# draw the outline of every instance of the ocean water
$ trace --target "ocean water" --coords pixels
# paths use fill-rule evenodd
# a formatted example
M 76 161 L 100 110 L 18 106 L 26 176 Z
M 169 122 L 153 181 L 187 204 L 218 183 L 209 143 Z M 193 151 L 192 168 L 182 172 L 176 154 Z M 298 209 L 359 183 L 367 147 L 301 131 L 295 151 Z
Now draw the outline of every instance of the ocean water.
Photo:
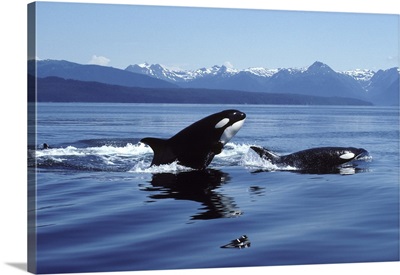
M 395 107 L 290 106 L 121 104 L 40 103 L 37 107 L 37 145 L 30 146 L 28 163 L 32 171 L 37 164 L 37 273 L 56 273 L 204 268 L 393 261 L 399 261 L 399 110 Z M 140 139 L 148 136 L 167 138 L 194 122 L 210 114 L 234 107 L 246 113 L 247 117 L 243 127 L 214 159 L 206 171 L 196 171 L 175 164 L 150 167 L 153 154 L 150 148 L 140 143 Z M 327 146 L 361 147 L 369 151 L 370 156 L 331 173 L 303 173 L 291 167 L 277 167 L 261 159 L 249 149 L 251 145 L 265 146 L 282 155 L 314 147 Z M 44 143 L 50 145 L 49 149 L 41 150 Z

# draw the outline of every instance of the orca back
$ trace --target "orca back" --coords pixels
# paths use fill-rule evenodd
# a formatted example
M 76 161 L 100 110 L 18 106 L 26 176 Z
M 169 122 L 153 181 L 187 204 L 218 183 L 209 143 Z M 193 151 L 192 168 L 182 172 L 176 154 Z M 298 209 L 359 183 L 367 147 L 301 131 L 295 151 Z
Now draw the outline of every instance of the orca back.
M 279 162 L 281 157 L 273 152 L 267 149 L 255 146 L 251 146 L 250 148 L 257 153 L 260 157 L 265 159 L 273 163 Z
M 357 158 L 361 154 L 367 151 L 363 149 L 359 149 L 351 147 L 321 147 L 317 148 L 313 148 L 301 151 L 291 154 L 282 157 L 282 162 L 288 165 L 296 167 L 302 169 L 318 169 L 323 168 L 336 167 L 342 165 L 351 161 Z

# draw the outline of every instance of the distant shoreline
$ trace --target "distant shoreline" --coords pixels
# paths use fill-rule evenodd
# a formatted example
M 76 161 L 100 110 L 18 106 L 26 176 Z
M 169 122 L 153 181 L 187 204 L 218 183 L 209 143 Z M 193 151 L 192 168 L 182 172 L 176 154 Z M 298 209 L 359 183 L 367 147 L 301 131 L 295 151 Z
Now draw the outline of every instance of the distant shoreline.
M 34 76 L 29 75 L 28 102 L 70 102 L 117 103 L 162 103 L 185 104 L 237 104 L 244 105 L 248 104 L 261 105 L 325 105 L 374 106 L 371 102 L 353 98 L 335 97 L 329 97 L 306 95 L 283 93 L 268 93 L 230 90 L 205 89 L 199 88 L 152 88 L 130 87 L 106 84 L 97 82 L 91 82 L 67 79 L 56 77 L 37 78 L 37 85 L 35 86 Z M 34 93 L 37 88 L 37 97 Z

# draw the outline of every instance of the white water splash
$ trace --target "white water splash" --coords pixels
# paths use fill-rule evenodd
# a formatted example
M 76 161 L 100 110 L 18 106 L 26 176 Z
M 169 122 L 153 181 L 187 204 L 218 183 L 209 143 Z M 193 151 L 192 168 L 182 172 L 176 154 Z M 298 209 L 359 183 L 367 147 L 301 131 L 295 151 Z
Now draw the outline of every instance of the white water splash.
M 295 167 L 289 166 L 283 166 L 277 165 L 272 163 L 266 159 L 262 158 L 252 150 L 251 149 L 247 151 L 247 152 L 243 157 L 241 161 L 241 165 L 247 168 L 252 169 L 259 169 L 271 171 L 280 170 L 299 170 Z
M 150 166 L 150 162 L 143 160 L 142 160 L 135 164 L 135 165 L 131 170 L 130 168 L 129 172 L 134 173 L 154 174 L 161 173 L 176 173 L 188 171 L 192 171 L 194 169 L 187 167 L 178 164 L 177 161 L 170 164 L 167 164 Z
M 248 152 L 251 145 L 247 144 L 243 144 L 227 143 L 224 147 L 221 153 L 215 156 L 215 159 L 225 159 L 229 158 L 242 157 Z
M 36 151 L 36 156 L 37 158 L 49 156 L 80 156 L 95 155 L 99 156 L 110 155 L 115 155 L 123 157 L 136 156 L 147 154 L 152 152 L 151 148 L 142 143 L 133 144 L 129 143 L 123 147 L 117 147 L 106 145 L 99 147 L 77 148 L 73 146 L 69 146 L 65 148 L 53 148 L 41 150 Z
M 52 148 L 36 151 L 36 158 L 42 165 L 53 166 L 64 162 L 67 167 L 73 167 L 78 166 L 82 169 L 89 165 L 90 169 L 97 168 L 106 170 L 115 167 L 133 173 L 176 173 L 194 170 L 193 169 L 180 165 L 176 162 L 169 164 L 155 166 L 151 166 L 151 162 L 154 154 L 151 148 L 143 143 L 139 142 L 136 144 L 129 143 L 124 146 L 118 146 L 106 145 L 95 147 L 78 148 L 73 146 L 68 146 L 64 148 Z M 249 169 L 259 169 L 272 171 L 279 170 L 298 170 L 294 167 L 286 166 L 284 167 L 273 164 L 267 160 L 260 157 L 250 148 L 253 144 L 245 144 L 227 143 L 224 147 L 221 153 L 215 156 L 210 166 L 224 167 L 227 166 L 242 166 Z M 51 161 L 50 165 L 47 161 Z

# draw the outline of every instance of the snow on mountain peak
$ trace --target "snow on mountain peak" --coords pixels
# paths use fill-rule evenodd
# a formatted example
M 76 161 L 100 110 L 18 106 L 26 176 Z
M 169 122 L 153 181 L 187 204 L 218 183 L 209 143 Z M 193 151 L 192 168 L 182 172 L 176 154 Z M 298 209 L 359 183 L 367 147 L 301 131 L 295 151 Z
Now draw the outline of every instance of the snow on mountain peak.
M 226 77 L 230 77 L 243 72 L 257 76 L 262 77 L 270 77 L 279 71 L 279 69 L 269 69 L 261 67 L 253 67 L 242 70 L 235 69 L 231 67 L 224 65 L 215 65 L 211 67 L 207 68 L 202 68 L 194 70 L 169 69 L 165 66 L 158 64 L 150 64 L 146 63 L 143 63 L 135 65 L 131 65 L 126 68 L 127 71 L 144 74 L 172 82 L 185 82 L 200 78 L 216 76 Z
M 374 71 L 366 69 L 354 69 L 356 70 L 351 70 L 343 71 L 342 73 L 346 75 L 348 75 L 352 77 L 356 80 L 361 82 L 365 82 L 370 81 L 373 76 L 375 73 Z
M 183 70 L 174 68 L 172 69 L 160 64 L 148 64 L 147 62 L 135 65 L 130 65 L 125 70 L 146 75 L 174 83 L 175 82 L 179 83 L 192 81 L 198 79 L 210 77 L 216 77 L 229 78 L 241 73 L 244 73 L 264 78 L 279 77 L 283 75 L 291 75 L 307 73 L 308 74 L 329 74 L 334 73 L 343 74 L 353 78 L 363 86 L 368 85 L 375 73 L 374 71 L 366 69 L 359 69 L 336 72 L 327 65 L 321 62 L 317 61 L 310 66 L 301 68 L 286 68 L 270 69 L 263 67 L 251 67 L 241 70 L 235 69 L 230 66 L 222 65 L 216 65 L 206 68 L 201 68 L 194 70 Z
M 247 72 L 254 75 L 261 77 L 270 77 L 279 71 L 279 69 L 268 69 L 261 67 L 251 67 L 242 71 Z

